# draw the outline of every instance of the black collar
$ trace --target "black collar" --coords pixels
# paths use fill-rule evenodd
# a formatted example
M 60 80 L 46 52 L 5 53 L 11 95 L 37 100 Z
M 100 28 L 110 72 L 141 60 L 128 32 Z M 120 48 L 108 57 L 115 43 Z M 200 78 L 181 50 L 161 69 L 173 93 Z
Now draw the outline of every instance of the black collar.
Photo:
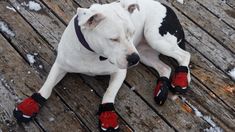
M 87 42 L 86 41 L 83 34 L 82 35 L 81 28 L 78 24 L 78 16 L 76 16 L 74 20 L 75 31 L 78 38 L 80 42 L 84 47 L 92 52 L 94 52 L 93 48 L 92 50 L 91 48 Z M 98 58 L 102 61 L 106 60 L 108 58 L 101 56 Z

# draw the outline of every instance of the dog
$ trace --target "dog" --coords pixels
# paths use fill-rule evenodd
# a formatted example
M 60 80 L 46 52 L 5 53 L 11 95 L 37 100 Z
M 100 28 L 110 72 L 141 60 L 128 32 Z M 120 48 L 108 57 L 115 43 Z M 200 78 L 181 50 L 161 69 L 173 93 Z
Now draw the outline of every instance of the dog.
M 156 1 L 150 0 L 122 0 L 115 2 L 101 5 L 96 3 L 89 8 L 78 8 L 77 13 L 72 19 L 65 30 L 58 46 L 58 52 L 57 57 L 44 84 L 41 89 L 30 97 L 26 99 L 16 107 L 13 113 L 17 120 L 24 122 L 30 121 L 39 111 L 40 107 L 44 104 L 51 94 L 53 87 L 68 73 L 80 73 L 90 75 L 111 75 L 109 85 L 103 97 L 102 102 L 99 108 L 99 119 L 101 131 L 119 131 L 117 114 L 115 112 L 114 105 L 115 97 L 119 90 L 126 76 L 127 69 L 136 65 L 140 62 L 155 69 L 159 74 L 159 78 L 154 93 L 154 100 L 159 105 L 163 105 L 167 98 L 169 89 L 178 93 L 186 93 L 190 80 L 190 72 L 188 67 L 190 60 L 190 53 L 183 49 L 185 38 L 183 29 L 174 11 L 167 6 Z M 175 71 L 170 81 L 171 68 L 159 59 L 160 53 L 173 58 L 178 61 L 179 66 L 175 68 Z

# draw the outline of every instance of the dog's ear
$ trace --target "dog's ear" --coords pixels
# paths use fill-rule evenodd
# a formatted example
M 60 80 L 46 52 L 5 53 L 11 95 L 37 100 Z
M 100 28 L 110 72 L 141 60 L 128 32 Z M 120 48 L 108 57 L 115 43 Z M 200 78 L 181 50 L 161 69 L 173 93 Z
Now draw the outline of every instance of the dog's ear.
M 138 3 L 136 0 L 120 0 L 120 2 L 123 8 L 129 12 L 131 15 L 136 9 L 139 10 L 140 10 Z
M 105 20 L 105 16 L 103 14 L 93 11 L 92 11 L 89 9 L 82 8 L 78 8 L 77 11 L 79 21 L 79 25 L 82 27 L 86 27 L 91 29 L 96 27 L 104 18 Z

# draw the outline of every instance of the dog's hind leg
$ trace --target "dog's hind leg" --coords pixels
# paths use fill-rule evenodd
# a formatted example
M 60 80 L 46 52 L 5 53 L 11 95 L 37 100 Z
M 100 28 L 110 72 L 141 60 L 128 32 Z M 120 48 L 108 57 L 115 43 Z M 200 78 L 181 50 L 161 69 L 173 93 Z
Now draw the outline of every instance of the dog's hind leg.
M 102 130 L 103 131 L 117 131 L 119 128 L 118 121 L 118 117 L 116 113 L 115 114 L 114 104 L 115 98 L 126 76 L 127 70 L 125 69 L 120 69 L 118 72 L 111 74 L 111 76 L 110 80 L 109 85 L 104 95 L 102 100 L 102 104 L 100 105 L 98 115 L 99 113 L 99 119 L 100 127 Z
M 169 79 L 171 72 L 171 68 L 166 64 L 159 59 L 159 54 L 161 54 L 152 48 L 146 43 L 142 43 L 137 46 L 137 49 L 140 55 L 140 61 L 146 65 L 151 67 L 155 69 L 159 74 L 160 77 L 157 82 L 157 85 L 154 91 L 154 96 L 155 102 L 159 105 L 163 105 L 167 98 L 168 92 L 168 91 L 170 88 L 171 87 Z
M 52 67 L 48 76 L 45 82 L 42 87 L 38 92 L 38 93 L 42 94 L 40 95 L 46 99 L 48 99 L 51 94 L 52 90 L 57 83 L 64 77 L 67 72 L 65 71 L 55 62 Z
M 36 116 L 40 109 L 44 104 L 51 94 L 53 87 L 63 78 L 66 73 L 66 72 L 59 67 L 57 63 L 54 63 L 53 67 L 52 67 L 50 72 L 48 76 L 46 81 L 38 93 L 34 93 L 32 96 L 25 99 L 20 104 L 19 103 L 15 109 L 14 108 L 13 114 L 18 121 L 21 122 L 29 122 L 33 118 Z
M 188 67 L 190 60 L 190 53 L 182 49 L 178 46 L 177 40 L 175 36 L 169 34 L 169 33 L 162 37 L 155 37 L 156 34 L 160 34 L 157 32 L 158 31 L 151 28 L 145 31 L 145 37 L 149 45 L 154 49 L 162 54 L 173 58 L 176 59 L 179 65 L 180 66 L 176 67 L 174 76 L 173 76 L 171 84 L 173 86 L 172 88 L 173 92 L 184 93 L 187 91 L 187 88 L 191 79 L 190 76 L 189 68 Z
M 155 69 L 158 73 L 160 77 L 164 77 L 169 78 L 171 73 L 171 68 L 166 64 L 159 59 L 159 55 L 161 54 L 152 48 L 146 43 L 140 43 L 137 47 L 137 49 L 140 55 L 140 61 L 146 65 L 151 67 Z

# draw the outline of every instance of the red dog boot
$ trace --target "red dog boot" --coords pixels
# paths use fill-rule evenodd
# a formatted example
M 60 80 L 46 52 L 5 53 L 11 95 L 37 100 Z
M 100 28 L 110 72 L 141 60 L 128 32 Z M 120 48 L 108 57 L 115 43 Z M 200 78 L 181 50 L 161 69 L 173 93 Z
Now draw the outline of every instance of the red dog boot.
M 155 102 L 159 105 L 163 105 L 164 104 L 166 100 L 168 95 L 168 91 L 170 88 L 171 87 L 169 79 L 165 77 L 160 77 L 157 82 L 157 85 L 155 89 L 154 90 L 154 98 Z
M 185 66 L 180 66 L 175 69 L 175 74 L 173 76 L 171 84 L 172 86 L 172 91 L 175 92 L 182 94 L 187 92 L 187 88 L 189 84 L 187 77 L 188 73 L 188 68 Z
M 102 104 L 100 105 L 98 114 L 99 116 L 99 120 L 100 130 L 103 132 L 115 132 L 119 131 L 118 118 L 117 114 L 116 114 L 113 103 L 105 103 L 107 104 Z
M 22 102 L 18 105 L 17 106 L 14 110 L 13 113 L 14 117 L 18 120 L 16 121 L 23 122 L 28 122 L 34 118 L 39 111 L 40 107 L 45 103 L 46 99 L 42 97 L 39 93 L 34 93 L 31 97 L 24 99 L 23 102 Z

